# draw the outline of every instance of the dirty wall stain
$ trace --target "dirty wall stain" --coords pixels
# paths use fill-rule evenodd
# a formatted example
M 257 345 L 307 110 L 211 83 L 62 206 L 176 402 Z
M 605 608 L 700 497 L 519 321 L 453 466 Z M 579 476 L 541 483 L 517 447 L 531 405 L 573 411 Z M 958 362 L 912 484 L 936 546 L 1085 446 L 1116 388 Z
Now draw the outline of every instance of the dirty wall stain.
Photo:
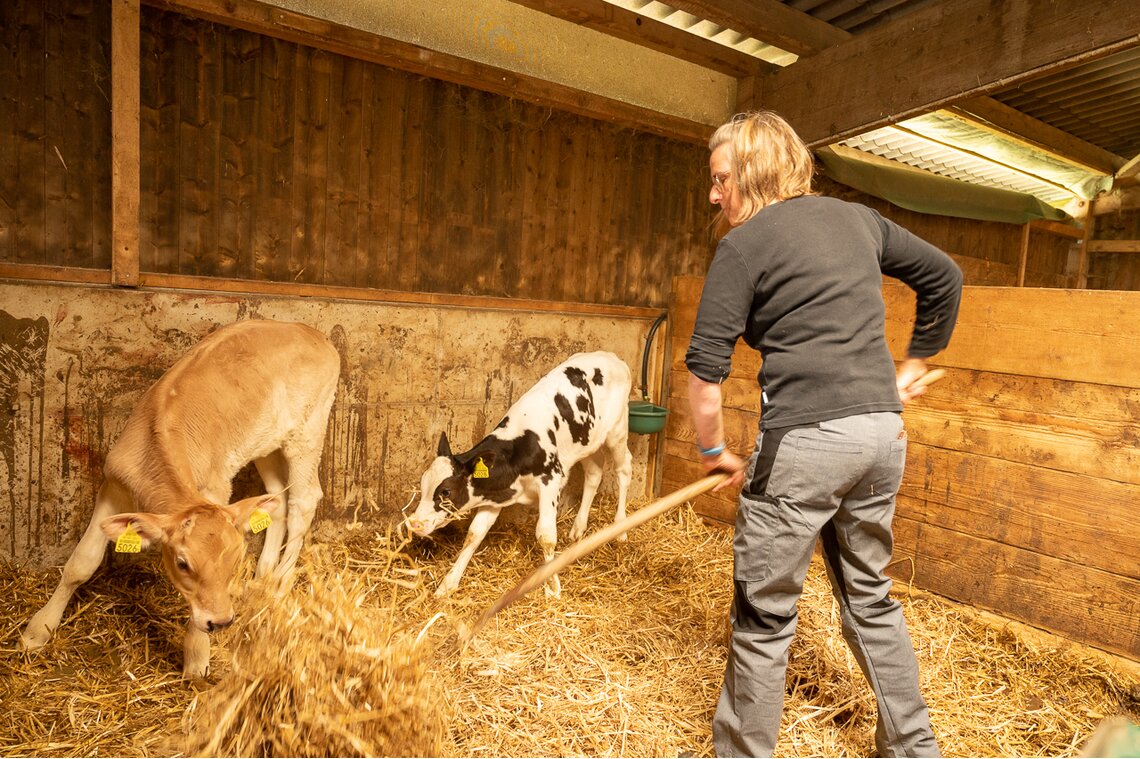
M 19 523 L 18 487 L 24 494 L 24 524 L 26 542 L 39 544 L 39 519 L 43 477 L 41 453 L 45 429 L 44 410 L 44 388 L 49 330 L 48 321 L 44 316 L 34 319 L 16 317 L 0 309 L 0 398 L 5 410 L 3 424 L 0 428 L 0 452 L 5 468 L 4 482 L 7 490 L 7 531 L 9 538 L 9 552 L 15 553 Z M 20 472 L 25 473 L 25 482 L 18 482 Z

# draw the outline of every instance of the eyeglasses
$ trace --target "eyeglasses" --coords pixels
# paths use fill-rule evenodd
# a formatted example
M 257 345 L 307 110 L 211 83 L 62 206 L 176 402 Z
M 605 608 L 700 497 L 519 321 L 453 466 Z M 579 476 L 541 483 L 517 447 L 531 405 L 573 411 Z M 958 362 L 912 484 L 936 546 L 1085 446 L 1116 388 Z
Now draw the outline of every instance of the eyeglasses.
M 726 192 L 725 182 L 731 177 L 731 172 L 726 171 L 724 172 L 714 173 L 712 176 L 712 182 L 714 187 L 721 192 Z

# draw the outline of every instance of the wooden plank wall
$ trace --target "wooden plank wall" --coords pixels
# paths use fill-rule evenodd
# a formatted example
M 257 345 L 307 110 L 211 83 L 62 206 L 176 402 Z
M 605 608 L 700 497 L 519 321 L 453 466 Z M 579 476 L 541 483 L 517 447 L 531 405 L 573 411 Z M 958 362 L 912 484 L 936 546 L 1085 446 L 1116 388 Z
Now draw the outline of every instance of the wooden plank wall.
M 967 286 L 952 345 L 930 363 L 947 368 L 948 376 L 904 412 L 909 435 L 907 470 L 899 500 L 893 577 L 917 586 L 1140 661 L 1140 539 L 1135 506 L 1140 496 L 1140 361 L 1140 338 L 1133 327 L 1140 315 L 1140 293 Z M 679 278 L 675 283 L 668 423 L 662 486 L 671 490 L 700 475 L 685 394 L 684 358 L 703 279 Z M 758 424 L 756 377 L 760 361 L 756 352 L 740 345 L 735 353 L 733 373 L 725 386 L 728 442 L 737 452 L 751 452 Z M 904 354 L 914 310 L 913 292 L 890 280 L 884 286 L 891 351 L 898 358 Z M 702 497 L 696 507 L 714 519 L 732 521 L 735 499 Z
M 268 37 L 144 7 L 142 45 L 142 267 L 144 271 L 269 281 L 664 307 L 672 275 L 699 271 L 710 251 L 705 151 L 699 146 L 683 144 Z
M 140 262 L 144 283 L 162 282 L 146 274 L 241 279 L 260 282 L 525 298 L 548 301 L 665 307 L 671 276 L 703 270 L 711 249 L 706 153 L 702 146 L 668 139 L 233 28 L 143 7 L 140 45 Z M 34 277 L 98 281 L 80 270 L 110 267 L 110 14 L 107 6 L 68 0 L 12 0 L 0 12 L 0 264 L 81 267 Z
M 1140 253 L 1135 248 L 1129 252 L 1113 253 L 1094 253 L 1090 255 L 1087 287 L 1096 289 L 1140 290 Z M 1095 239 L 1102 241 L 1140 241 L 1140 209 L 1126 209 L 1104 214 L 1096 218 Z
M 141 143 L 140 254 L 142 284 L 163 287 L 185 285 L 187 277 L 253 282 L 261 292 L 308 286 L 530 298 L 537 301 L 664 307 L 673 275 L 702 274 L 712 249 L 704 147 L 658 137 L 237 29 L 144 6 L 140 34 Z M 14 0 L 0 7 L 0 189 L 0 271 L 6 276 L 105 283 L 110 261 L 110 13 L 106 6 L 69 0 Z M 825 193 L 866 201 L 959 257 L 972 284 L 1016 284 L 1021 227 L 912 214 L 820 178 Z M 1073 285 L 1071 241 L 1035 232 L 1030 235 L 1025 284 L 1033 286 Z M 1093 286 L 1108 287 L 1113 271 L 1099 271 L 1094 258 Z
M 92 1 L 39 3 L 26 0 L 0 3 L 0 262 L 76 267 L 109 268 L 111 260 L 111 213 L 110 4 Z
M 1018 282 L 1023 226 L 1009 223 L 960 219 L 911 211 L 845 186 L 825 177 L 818 177 L 817 186 L 824 194 L 867 205 L 952 255 L 962 268 L 968 285 L 1015 286 Z M 1032 287 L 1075 287 L 1077 278 L 1074 239 L 1030 229 L 1024 285 Z

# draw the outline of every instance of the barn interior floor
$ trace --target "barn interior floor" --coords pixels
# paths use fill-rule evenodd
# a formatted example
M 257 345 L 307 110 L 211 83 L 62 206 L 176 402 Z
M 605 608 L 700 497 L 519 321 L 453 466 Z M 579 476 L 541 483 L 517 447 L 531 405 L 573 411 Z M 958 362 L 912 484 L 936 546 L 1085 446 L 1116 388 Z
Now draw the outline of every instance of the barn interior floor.
M 414 542 L 361 525 L 318 524 L 304 555 L 304 573 L 287 599 L 240 611 L 239 622 L 216 639 L 213 671 L 207 683 L 188 683 L 179 678 L 185 606 L 150 556 L 116 560 L 77 593 L 52 644 L 34 655 L 17 651 L 18 632 L 50 592 L 59 574 L 0 564 L 3 657 L 0 664 L 0 742 L 4 755 L 185 755 L 194 753 L 327 755 L 582 756 L 711 756 L 709 726 L 723 670 L 732 561 L 730 531 L 704 523 L 686 507 L 631 531 L 628 542 L 608 544 L 562 572 L 560 599 L 536 591 L 501 612 L 465 647 L 458 638 L 485 609 L 522 579 L 542 559 L 530 526 L 518 519 L 492 530 L 455 594 L 438 600 L 431 593 L 462 545 L 462 525 Z M 944 756 L 1074 756 L 1099 723 L 1117 714 L 1140 719 L 1140 679 L 1134 669 L 1100 653 L 897 584 L 920 665 L 923 690 Z M 805 585 L 777 756 L 873 756 L 874 701 L 839 633 L 837 613 L 822 566 L 815 562 Z M 607 516 L 611 506 L 603 502 L 593 511 L 592 530 Z M 377 709 L 385 701 L 385 720 L 358 717 Z M 563 539 L 572 514 L 559 522 Z

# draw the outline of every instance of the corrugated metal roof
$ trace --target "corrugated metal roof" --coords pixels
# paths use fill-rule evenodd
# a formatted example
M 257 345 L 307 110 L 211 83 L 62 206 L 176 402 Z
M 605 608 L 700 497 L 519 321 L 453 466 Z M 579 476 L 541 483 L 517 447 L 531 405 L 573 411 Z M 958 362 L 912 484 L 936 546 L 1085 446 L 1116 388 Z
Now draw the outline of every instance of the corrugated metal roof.
M 992 97 L 1015 109 L 1100 147 L 1127 160 L 1140 153 L 1140 48 L 1134 48 L 1023 84 L 1017 87 L 993 93 Z
M 1033 195 L 1050 205 L 1062 205 L 1073 198 L 1072 192 L 1025 171 L 989 160 L 966 151 L 934 141 L 918 134 L 893 127 L 885 127 L 844 141 L 839 144 L 934 173 L 962 181 Z
M 991 97 L 1019 111 L 1127 160 L 1140 153 L 1140 47 L 1128 50 L 1003 90 L 989 93 Z M 880 25 L 905 16 L 939 0 L 780 0 L 783 4 L 856 35 L 864 33 Z
M 920 8 L 934 3 L 939 0 L 781 0 L 783 4 L 856 35 L 864 33 L 878 26 L 909 14 Z
M 783 67 L 792 63 L 799 58 L 792 53 L 762 42 L 738 31 L 724 27 L 707 20 L 655 0 L 606 0 L 611 4 L 640 14 L 773 64 Z
M 1136 48 L 991 94 L 995 100 L 1127 160 L 1140 153 L 1140 48 Z M 1049 176 L 1043 176 L 1032 161 L 1021 164 L 1009 156 L 1002 160 L 949 146 L 922 131 L 922 126 L 910 124 L 903 130 L 887 127 L 843 141 L 843 145 L 924 170 L 970 182 L 1031 194 L 1057 207 L 1079 196 Z M 941 0 L 779 0 L 785 5 L 857 36 Z M 606 0 L 617 5 L 784 67 L 797 59 L 795 55 L 766 44 L 736 30 L 727 29 L 656 0 Z M 977 129 L 976 139 L 1001 140 L 999 136 Z M 1084 167 L 1058 156 L 1058 160 L 1084 172 Z M 1091 186 L 1100 175 L 1089 173 L 1086 185 Z

